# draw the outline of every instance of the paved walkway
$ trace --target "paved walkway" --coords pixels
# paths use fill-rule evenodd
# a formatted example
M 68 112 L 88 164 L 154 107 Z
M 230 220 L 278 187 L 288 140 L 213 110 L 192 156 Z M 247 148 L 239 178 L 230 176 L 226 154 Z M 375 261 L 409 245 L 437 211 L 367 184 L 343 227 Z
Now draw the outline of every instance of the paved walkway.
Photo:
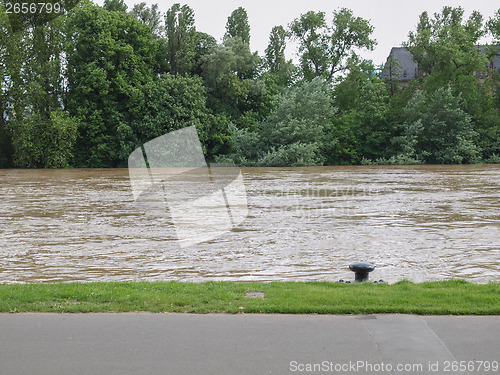
M 14 375 L 125 374 L 197 375 L 202 374 L 227 375 L 301 374 L 500 374 L 500 317 L 470 317 L 390 315 L 349 316 L 293 315 L 203 315 L 138 313 L 133 314 L 0 314 L 0 375 Z

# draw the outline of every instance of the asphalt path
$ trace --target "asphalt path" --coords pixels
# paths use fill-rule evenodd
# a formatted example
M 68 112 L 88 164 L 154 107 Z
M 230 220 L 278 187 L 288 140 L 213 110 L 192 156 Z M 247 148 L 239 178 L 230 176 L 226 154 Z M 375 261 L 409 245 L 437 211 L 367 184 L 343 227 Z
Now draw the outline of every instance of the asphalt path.
M 123 374 L 162 374 L 183 375 L 212 374 L 216 375 L 283 374 L 500 374 L 500 316 L 429 316 L 393 315 L 342 316 L 328 315 L 254 315 L 250 314 L 228 315 L 211 314 L 205 315 L 177 314 L 128 313 L 124 314 L 0 314 L 0 375 L 16 375 Z

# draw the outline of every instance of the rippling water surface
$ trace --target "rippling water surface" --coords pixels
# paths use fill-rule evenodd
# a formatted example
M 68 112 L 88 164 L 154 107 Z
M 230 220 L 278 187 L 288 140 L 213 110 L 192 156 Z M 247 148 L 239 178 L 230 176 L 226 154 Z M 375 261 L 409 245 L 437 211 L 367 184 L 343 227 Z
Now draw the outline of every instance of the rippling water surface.
M 345 167 L 281 168 L 244 168 L 243 173 L 249 208 L 248 218 L 232 231 L 214 240 L 186 248 L 179 247 L 173 223 L 167 216 L 145 211 L 134 203 L 127 170 L 0 170 L 0 282 L 108 281 L 113 280 L 173 280 L 192 281 L 215 280 L 324 280 L 353 279 L 347 265 L 355 261 L 370 261 L 377 266 L 370 278 L 396 281 L 404 278 L 416 281 L 463 278 L 479 282 L 500 281 L 500 165 L 476 165 L 471 166 Z

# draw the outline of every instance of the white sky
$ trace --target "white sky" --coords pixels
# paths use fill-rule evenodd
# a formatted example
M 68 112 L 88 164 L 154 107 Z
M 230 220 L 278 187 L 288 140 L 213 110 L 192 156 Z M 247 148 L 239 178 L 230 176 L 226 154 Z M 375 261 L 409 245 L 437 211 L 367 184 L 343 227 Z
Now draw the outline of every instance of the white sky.
M 496 10 L 500 8 L 500 4 L 493 0 L 466 0 L 462 1 L 420 0 L 386 0 L 382 1 L 354 0 L 223 0 L 208 1 L 204 0 L 169 1 L 139 0 L 125 0 L 130 10 L 134 4 L 144 1 L 149 5 L 158 3 L 161 11 L 166 12 L 171 5 L 177 2 L 189 5 L 195 12 L 197 30 L 208 33 L 220 41 L 224 35 L 227 18 L 233 10 L 241 6 L 247 11 L 251 28 L 251 49 L 262 55 L 268 43 L 269 34 L 273 26 L 280 25 L 286 27 L 294 19 L 310 10 L 317 11 L 324 11 L 327 15 L 327 21 L 331 22 L 331 12 L 339 8 L 344 7 L 352 9 L 355 15 L 370 20 L 375 29 L 373 36 L 379 43 L 373 52 L 365 52 L 361 54 L 364 58 L 371 59 L 376 64 L 384 64 L 392 46 L 398 46 L 407 39 L 408 32 L 415 29 L 419 16 L 423 11 L 427 11 L 431 14 L 438 12 L 446 5 L 463 7 L 467 18 L 474 9 L 480 11 L 486 20 L 493 16 Z M 295 58 L 295 48 L 291 47 L 286 50 L 287 58 Z M 99 4 L 103 4 L 103 0 L 95 0 Z

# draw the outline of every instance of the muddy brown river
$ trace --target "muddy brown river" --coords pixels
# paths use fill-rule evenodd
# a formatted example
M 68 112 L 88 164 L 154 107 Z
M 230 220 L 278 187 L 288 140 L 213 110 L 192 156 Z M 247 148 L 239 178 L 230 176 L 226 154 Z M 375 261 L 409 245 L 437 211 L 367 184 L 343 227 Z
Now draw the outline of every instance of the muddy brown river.
M 248 205 L 248 215 L 242 223 L 216 238 L 187 247 L 180 247 L 173 221 L 168 216 L 150 212 L 135 203 L 127 169 L 71 170 L 0 170 L 0 283 L 27 282 L 161 280 L 194 281 L 221 280 L 249 281 L 354 279 L 347 266 L 353 261 L 369 261 L 377 266 L 370 279 L 393 282 L 404 278 L 415 281 L 463 278 L 477 282 L 500 281 L 500 165 L 475 165 L 471 166 L 395 166 L 284 168 L 242 168 Z

